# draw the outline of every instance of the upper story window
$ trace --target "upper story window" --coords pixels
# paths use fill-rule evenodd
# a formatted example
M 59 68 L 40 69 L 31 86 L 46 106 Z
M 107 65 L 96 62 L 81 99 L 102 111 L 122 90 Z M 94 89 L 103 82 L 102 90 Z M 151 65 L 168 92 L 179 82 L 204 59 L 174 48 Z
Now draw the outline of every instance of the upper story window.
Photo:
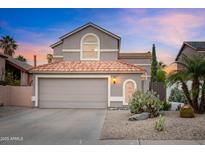
M 99 60 L 100 54 L 100 41 L 97 35 L 90 33 L 85 35 L 84 35 L 81 40 L 81 60 Z

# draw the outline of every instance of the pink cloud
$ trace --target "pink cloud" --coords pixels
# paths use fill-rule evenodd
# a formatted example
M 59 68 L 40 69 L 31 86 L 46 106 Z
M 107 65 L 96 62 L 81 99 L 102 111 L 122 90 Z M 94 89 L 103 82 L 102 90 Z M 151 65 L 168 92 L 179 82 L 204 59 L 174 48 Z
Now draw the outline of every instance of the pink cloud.
M 49 53 L 52 53 L 52 49 L 48 46 L 50 45 L 44 44 L 36 45 L 25 43 L 19 43 L 19 46 L 15 54 L 15 56 L 22 55 L 27 59 L 28 63 L 31 63 L 29 64 L 33 65 L 33 56 L 36 55 L 37 57 L 37 65 L 39 65 L 47 63 L 46 55 Z
M 128 23 L 132 24 L 133 29 L 130 32 L 130 34 L 134 33 L 150 39 L 154 39 L 160 42 L 164 43 L 168 45 L 177 45 L 177 46 L 181 45 L 183 41 L 188 40 L 194 38 L 198 35 L 199 31 L 198 30 L 201 26 L 205 26 L 205 17 L 197 13 L 196 14 L 192 13 L 176 12 L 166 12 L 166 13 L 150 17 L 150 16 L 145 17 L 140 19 L 136 19 L 133 17 L 129 16 L 125 16 L 124 18 Z

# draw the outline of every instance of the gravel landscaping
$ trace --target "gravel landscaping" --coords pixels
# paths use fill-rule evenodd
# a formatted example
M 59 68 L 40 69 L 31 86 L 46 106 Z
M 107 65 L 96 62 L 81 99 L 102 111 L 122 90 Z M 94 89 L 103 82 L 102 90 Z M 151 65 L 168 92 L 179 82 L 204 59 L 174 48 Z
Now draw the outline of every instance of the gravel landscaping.
M 129 111 L 117 110 L 119 111 L 113 110 L 108 110 L 107 113 L 104 124 L 101 134 L 101 138 L 102 140 L 107 139 L 115 139 L 134 140 L 138 139 L 151 140 L 204 140 L 205 138 L 205 114 L 201 115 L 197 114 L 196 113 L 195 118 L 190 118 L 188 119 L 179 117 L 179 112 L 175 111 L 169 111 L 165 112 L 166 125 L 165 126 L 165 131 L 159 132 L 155 130 L 154 129 L 155 121 L 159 118 L 150 118 L 146 120 L 138 121 L 128 121 L 128 119 L 130 115 Z

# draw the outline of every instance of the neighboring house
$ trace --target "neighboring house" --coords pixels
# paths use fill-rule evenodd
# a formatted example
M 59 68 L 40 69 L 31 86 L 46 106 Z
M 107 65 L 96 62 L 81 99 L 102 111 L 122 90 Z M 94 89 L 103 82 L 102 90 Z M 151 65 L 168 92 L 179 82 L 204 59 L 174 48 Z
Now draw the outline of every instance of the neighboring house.
M 0 81 L 4 81 L 5 79 L 5 74 L 7 70 L 11 70 L 17 74 L 18 74 L 20 82 L 21 87 L 22 86 L 26 86 L 30 84 L 30 79 L 31 74 L 29 74 L 29 70 L 33 67 L 25 62 L 22 62 L 17 60 L 10 56 L 6 55 L 2 53 L 0 53 Z
M 205 42 L 189 41 L 191 42 L 184 42 L 175 60 L 177 62 L 183 62 L 183 55 L 186 55 L 188 57 L 192 57 L 194 55 L 205 56 Z M 177 64 L 177 70 L 179 70 L 183 68 L 180 64 Z
M 140 90 L 147 91 L 149 88 L 149 77 L 150 73 L 151 53 L 125 53 L 127 54 L 120 53 L 120 44 L 121 38 L 114 34 L 92 23 L 87 24 L 70 32 L 62 36 L 61 35 L 60 41 L 50 46 L 53 50 L 53 63 L 35 67 L 29 72 L 33 73 L 33 83 L 34 91 L 32 99 L 34 102 L 34 106 L 42 108 L 98 108 L 117 107 L 121 107 L 128 104 L 131 97 L 135 90 Z

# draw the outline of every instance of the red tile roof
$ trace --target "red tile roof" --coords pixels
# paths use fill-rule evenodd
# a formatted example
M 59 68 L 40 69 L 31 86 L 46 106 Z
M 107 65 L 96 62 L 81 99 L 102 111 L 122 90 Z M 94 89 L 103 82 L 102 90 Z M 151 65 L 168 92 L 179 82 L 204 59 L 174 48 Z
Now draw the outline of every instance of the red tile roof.
M 151 53 L 149 52 L 145 53 L 119 53 L 119 59 L 151 59 L 152 57 Z
M 63 61 L 55 62 L 50 64 L 46 64 L 38 66 L 30 70 L 31 73 L 73 73 L 77 72 L 76 73 L 82 72 L 83 73 L 118 73 L 116 72 L 123 73 L 144 73 L 145 70 L 142 67 L 130 64 L 124 63 L 126 62 L 116 61 Z

